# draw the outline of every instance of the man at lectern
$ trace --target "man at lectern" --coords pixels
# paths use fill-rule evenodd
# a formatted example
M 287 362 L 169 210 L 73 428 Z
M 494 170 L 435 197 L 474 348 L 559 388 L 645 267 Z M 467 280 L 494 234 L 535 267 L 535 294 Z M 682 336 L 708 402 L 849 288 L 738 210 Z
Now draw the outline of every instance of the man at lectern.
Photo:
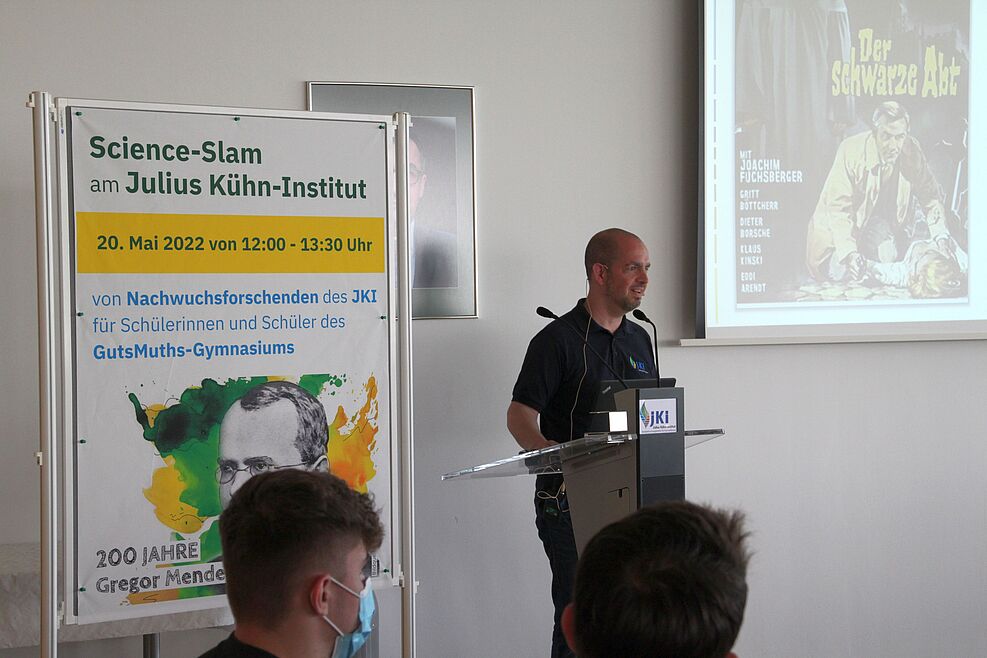
M 587 296 L 577 302 L 574 308 L 546 326 L 531 340 L 518 377 L 507 414 L 507 427 L 523 450 L 535 450 L 581 437 L 590 429 L 590 420 L 600 381 L 615 379 L 652 379 L 657 377 L 652 344 L 645 330 L 623 316 L 640 306 L 647 287 L 650 264 L 648 249 L 636 235 L 618 228 L 611 228 L 595 234 L 586 246 L 584 263 L 588 284 Z M 562 612 L 571 599 L 577 555 L 564 483 L 561 475 L 542 475 L 537 478 L 535 496 L 536 525 L 552 570 L 552 597 L 555 609 L 551 657 L 558 658 L 573 656 L 561 631 L 560 620 Z
M 327 473 L 288 469 L 259 474 L 240 487 L 219 519 L 228 597 L 235 621 L 235 630 L 228 638 L 199 658 L 288 658 L 294 656 L 327 656 L 349 658 L 362 648 L 371 632 L 375 603 L 367 570 L 369 553 L 380 548 L 384 531 L 370 496 L 353 491 L 343 480 Z

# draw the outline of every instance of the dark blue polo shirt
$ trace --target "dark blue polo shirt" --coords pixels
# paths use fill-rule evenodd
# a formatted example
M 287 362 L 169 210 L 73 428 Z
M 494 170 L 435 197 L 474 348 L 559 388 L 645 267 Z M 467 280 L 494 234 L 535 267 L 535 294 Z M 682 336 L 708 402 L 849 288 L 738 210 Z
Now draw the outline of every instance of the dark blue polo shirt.
M 651 339 L 646 330 L 625 317 L 613 335 L 591 319 L 581 298 L 572 310 L 547 325 L 530 341 L 511 399 L 539 411 L 541 432 L 547 439 L 563 442 L 582 437 L 590 428 L 590 414 L 595 403 L 600 381 L 615 379 L 614 375 L 599 358 L 586 348 L 584 355 L 583 335 L 599 355 L 606 359 L 623 380 L 657 378 Z M 539 476 L 539 488 L 550 479 L 544 476 Z M 561 482 L 560 475 L 551 479 Z

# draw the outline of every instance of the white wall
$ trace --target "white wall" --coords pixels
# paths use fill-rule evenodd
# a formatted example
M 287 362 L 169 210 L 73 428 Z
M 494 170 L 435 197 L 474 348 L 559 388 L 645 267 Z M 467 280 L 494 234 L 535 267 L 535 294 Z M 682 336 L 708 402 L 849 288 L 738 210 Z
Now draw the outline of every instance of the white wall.
M 22 105 L 33 88 L 63 96 L 301 109 L 306 80 L 348 80 L 477 85 L 477 133 L 479 320 L 415 322 L 420 655 L 434 658 L 546 655 L 551 622 L 548 566 L 532 527 L 531 482 L 527 479 L 440 483 L 442 472 L 511 454 L 515 447 L 503 427 L 504 412 L 527 341 L 543 322 L 532 311 L 538 304 L 565 311 L 582 291 L 581 255 L 586 239 L 599 228 L 617 224 L 638 232 L 651 247 L 653 278 L 644 307 L 671 341 L 662 351 L 662 367 L 686 386 L 690 427 L 724 426 L 729 436 L 689 451 L 689 497 L 748 510 L 755 549 L 748 616 L 737 648 L 745 656 L 970 656 L 986 654 L 987 520 L 985 417 L 981 397 L 987 354 L 982 342 L 710 348 L 675 348 L 670 339 L 691 337 L 694 314 L 698 129 L 699 13 L 694 1 L 351 1 L 134 3 L 115 0 L 81 3 L 9 0 L 0 5 L 0 121 L 4 137 L 0 158 L 0 258 L 5 285 L 0 286 L 0 430 L 4 445 L 0 474 L 0 542 L 34 541 L 38 534 L 37 474 L 32 460 L 37 434 L 37 363 L 31 115 Z M 187 655 L 216 642 L 216 634 L 203 631 L 163 646 L 164 655 Z M 76 646 L 72 655 L 110 655 L 124 650 L 110 643 Z

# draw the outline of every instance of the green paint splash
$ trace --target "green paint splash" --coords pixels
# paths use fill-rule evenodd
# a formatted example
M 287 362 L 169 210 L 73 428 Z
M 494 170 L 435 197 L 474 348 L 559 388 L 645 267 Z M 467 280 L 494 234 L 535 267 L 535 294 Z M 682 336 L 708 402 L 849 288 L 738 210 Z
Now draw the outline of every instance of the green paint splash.
M 314 396 L 318 397 L 321 392 L 328 387 L 341 388 L 346 382 L 346 375 L 341 376 L 317 374 L 319 375 L 303 375 L 298 382 L 299 386 Z M 335 391 L 330 389 L 330 395 L 335 395 Z
M 201 386 L 188 388 L 181 395 L 178 403 L 153 413 L 153 409 L 143 404 L 133 392 L 127 396 L 134 408 L 136 421 L 143 428 L 143 438 L 153 444 L 162 458 L 171 457 L 175 460 L 174 466 L 184 486 L 178 498 L 180 502 L 196 509 L 200 517 L 214 517 L 222 513 L 218 483 L 215 475 L 219 453 L 219 438 L 221 422 L 230 406 L 255 386 L 277 378 L 255 377 L 232 379 L 220 383 L 211 379 L 202 380 Z M 317 397 L 325 387 L 339 388 L 345 383 L 346 377 L 326 374 L 302 375 L 298 385 Z M 211 524 L 200 536 L 200 554 L 202 563 L 221 555 L 218 521 Z

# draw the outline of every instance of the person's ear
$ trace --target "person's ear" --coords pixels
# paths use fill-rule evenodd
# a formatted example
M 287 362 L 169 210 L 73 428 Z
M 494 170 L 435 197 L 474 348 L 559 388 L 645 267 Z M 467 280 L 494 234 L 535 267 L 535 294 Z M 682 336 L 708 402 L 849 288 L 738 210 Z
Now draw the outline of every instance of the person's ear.
M 571 649 L 578 654 L 576 639 L 575 611 L 573 603 L 569 603 L 563 611 L 560 621 L 561 629 L 566 642 Z
M 310 606 L 317 615 L 323 616 L 328 615 L 330 609 L 331 589 L 332 583 L 329 574 L 322 574 L 312 580 L 308 594 Z
M 607 265 L 600 263 L 594 263 L 591 270 L 592 274 L 593 282 L 598 284 L 602 284 L 604 279 L 604 275 L 608 270 Z

